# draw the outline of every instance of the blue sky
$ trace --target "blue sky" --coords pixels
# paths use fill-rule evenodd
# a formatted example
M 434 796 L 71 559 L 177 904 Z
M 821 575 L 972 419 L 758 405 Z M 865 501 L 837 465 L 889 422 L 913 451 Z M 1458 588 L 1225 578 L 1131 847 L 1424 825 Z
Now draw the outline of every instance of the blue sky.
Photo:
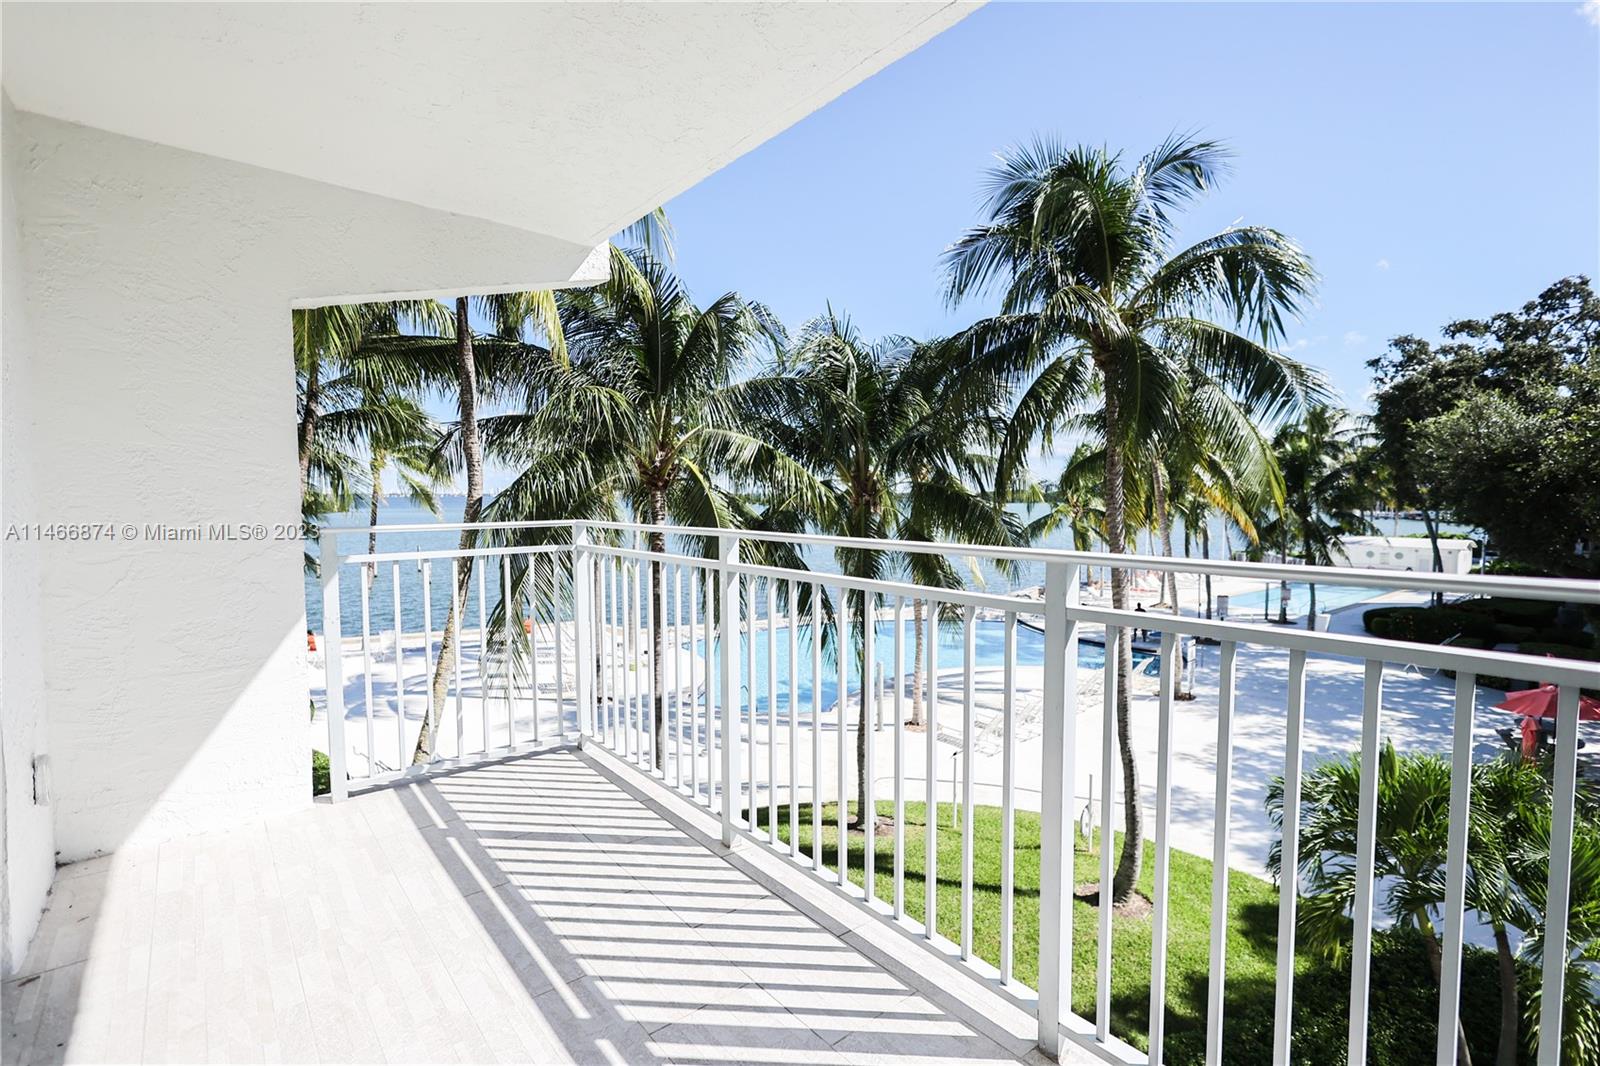
M 941 295 L 939 254 L 978 217 L 979 185 L 997 150 L 1043 132 L 1140 156 L 1173 131 L 1194 131 L 1227 141 L 1235 153 L 1232 175 L 1185 215 L 1184 240 L 1197 239 L 1240 221 L 1279 228 L 1307 248 L 1324 279 L 1316 304 L 1290 332 L 1286 348 L 1327 372 L 1350 408 L 1365 408 L 1369 360 L 1401 332 L 1433 336 L 1445 322 L 1518 307 L 1560 276 L 1600 270 L 1600 0 L 1546 4 L 1208 4 L 991 4 L 665 205 L 676 232 L 677 268 L 702 304 L 731 289 L 771 306 L 793 331 L 831 302 L 869 334 L 939 335 L 960 328 L 992 308 L 980 299 L 947 309 Z M 502 487 L 510 473 L 490 464 L 489 488 Z M 439 403 L 436 417 L 453 418 L 453 404 Z
M 995 151 L 1042 131 L 1139 155 L 1173 131 L 1193 130 L 1227 141 L 1236 152 L 1233 175 L 1186 216 L 1184 236 L 1192 240 L 1241 220 L 1284 230 L 1310 251 L 1324 279 L 1316 307 L 1290 332 L 1289 349 L 1327 371 L 1351 407 L 1363 407 L 1370 359 L 1397 333 L 1433 334 L 1447 321 L 1517 307 L 1559 276 L 1600 270 L 1600 28 L 1573 0 L 1550 4 L 992 4 L 670 202 L 680 271 L 700 302 L 732 289 L 770 305 L 793 330 L 831 301 L 868 332 L 929 336 L 961 327 L 986 310 L 980 301 L 949 310 L 940 296 L 939 254 L 977 215 L 979 182 Z

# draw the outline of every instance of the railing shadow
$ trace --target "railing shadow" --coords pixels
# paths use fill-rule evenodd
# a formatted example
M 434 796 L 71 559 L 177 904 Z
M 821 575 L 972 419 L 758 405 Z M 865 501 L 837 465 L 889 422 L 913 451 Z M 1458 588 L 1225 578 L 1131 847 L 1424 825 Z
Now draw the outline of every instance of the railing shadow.
M 445 875 L 460 889 L 473 914 L 519 982 L 529 1017 L 526 1054 L 536 1060 L 658 1062 L 737 1061 L 747 1063 L 822 1061 L 882 1049 L 926 1060 L 973 1055 L 1012 1062 L 997 1046 L 960 1026 L 840 940 L 780 900 L 570 752 L 550 752 L 447 775 L 398 789 L 400 800 Z

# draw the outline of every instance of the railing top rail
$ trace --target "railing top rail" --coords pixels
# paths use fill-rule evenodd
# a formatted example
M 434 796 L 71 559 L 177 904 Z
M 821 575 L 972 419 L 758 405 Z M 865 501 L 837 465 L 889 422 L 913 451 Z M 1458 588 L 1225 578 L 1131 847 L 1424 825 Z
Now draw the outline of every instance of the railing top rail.
M 536 555 L 570 552 L 571 546 L 564 544 L 528 546 L 499 546 L 468 549 L 452 548 L 353 554 L 341 556 L 340 561 L 346 565 L 408 561 L 439 560 L 514 555 Z
M 808 584 L 847 588 L 882 595 L 934 601 L 999 611 L 1016 611 L 1028 608 L 1042 609 L 1042 604 L 1036 600 L 970 590 L 917 585 L 878 579 L 860 578 L 833 572 L 794 569 L 760 564 L 730 563 L 717 559 L 606 545 L 590 545 L 586 549 L 599 555 L 672 565 L 692 566 L 708 570 Z
M 1524 598 L 1550 601 L 1600 604 L 1600 581 L 1494 575 L 1462 575 L 1232 561 L 1075 551 L 1051 548 L 839 537 L 823 534 L 724 529 L 712 527 L 656 526 L 637 523 L 590 521 L 538 521 L 520 522 L 402 524 L 371 526 L 323 527 L 321 533 L 339 536 L 398 533 L 570 528 L 580 527 L 642 533 L 657 530 L 680 536 L 735 536 L 743 539 L 921 554 L 932 554 L 1038 563 L 1065 562 L 1073 564 L 1245 578 L 1266 581 L 1305 581 L 1314 573 L 1318 584 Z
M 1137 612 L 1070 604 L 1067 617 L 1083 622 L 1151 630 L 1169 630 L 1183 635 L 1321 654 L 1412 665 L 1425 668 L 1591 688 L 1600 686 L 1600 663 L 1499 651 L 1414 643 L 1360 635 L 1337 634 L 1294 627 L 1214 621 L 1187 616 Z

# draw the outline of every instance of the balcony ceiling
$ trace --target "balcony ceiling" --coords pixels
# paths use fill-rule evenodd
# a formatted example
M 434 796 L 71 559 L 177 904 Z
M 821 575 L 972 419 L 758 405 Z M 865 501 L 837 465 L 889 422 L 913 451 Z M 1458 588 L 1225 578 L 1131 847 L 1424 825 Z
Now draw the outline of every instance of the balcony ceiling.
M 139 138 L 593 245 L 918 46 L 977 6 L 966 3 L 594 5 L 584 4 L 308 4 L 234 5 L 5 3 L 3 18 L 4 88 L 18 108 Z

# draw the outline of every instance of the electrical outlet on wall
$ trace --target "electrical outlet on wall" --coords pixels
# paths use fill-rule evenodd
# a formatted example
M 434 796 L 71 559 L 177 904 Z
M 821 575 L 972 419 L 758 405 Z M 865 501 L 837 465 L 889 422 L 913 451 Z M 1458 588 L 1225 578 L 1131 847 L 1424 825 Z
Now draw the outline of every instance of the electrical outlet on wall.
M 33 758 L 33 801 L 36 806 L 48 806 L 50 802 L 50 760 L 48 754 L 39 754 Z

